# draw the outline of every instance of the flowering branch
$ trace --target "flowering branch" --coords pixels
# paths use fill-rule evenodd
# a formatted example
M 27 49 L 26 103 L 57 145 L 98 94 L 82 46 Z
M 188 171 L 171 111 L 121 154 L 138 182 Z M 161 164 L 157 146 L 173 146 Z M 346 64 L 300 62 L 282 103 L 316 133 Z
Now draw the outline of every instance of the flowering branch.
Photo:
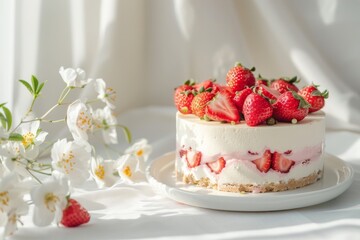
M 110 187 L 116 184 L 144 181 L 144 166 L 151 151 L 151 147 L 144 138 L 139 140 L 114 159 L 105 159 L 96 153 L 95 147 L 91 145 L 91 138 L 100 133 L 105 147 L 112 149 L 110 146 L 118 143 L 117 130 L 121 128 L 128 143 L 132 141 L 131 131 L 125 126 L 118 123 L 113 111 L 115 107 L 116 93 L 112 88 L 107 87 L 103 79 L 85 79 L 85 72 L 81 69 L 66 68 L 61 67 L 59 73 L 66 85 L 60 94 L 56 103 L 41 116 L 37 117 L 33 110 L 38 98 L 43 92 L 46 82 L 40 82 L 35 76 L 31 76 L 31 81 L 19 80 L 22 85 L 26 87 L 32 96 L 30 106 L 19 123 L 12 128 L 12 114 L 4 102 L 0 104 L 0 168 L 4 170 L 0 174 L 0 194 L 4 194 L 4 201 L 0 201 L 0 219 L 8 219 L 0 222 L 0 226 L 5 226 L 4 236 L 12 234 L 16 229 L 21 216 L 28 213 L 28 204 L 34 204 L 34 224 L 38 226 L 45 226 L 54 222 L 58 225 L 69 226 L 76 226 L 89 222 L 90 214 L 72 198 L 70 190 L 74 187 L 81 187 L 84 182 L 94 180 L 99 188 Z M 73 138 L 69 140 L 65 138 L 52 142 L 43 148 L 40 154 L 40 147 L 44 144 L 48 133 L 39 127 L 43 122 L 50 123 L 65 123 Z M 67 97 L 73 89 L 83 89 L 89 86 L 93 86 L 97 94 L 97 99 L 86 101 L 78 99 L 71 103 L 64 102 Z M 59 119 L 53 120 L 46 118 L 61 105 L 67 105 L 66 115 Z M 30 178 L 36 186 L 25 190 L 20 186 Z M 96 102 L 103 102 L 105 107 L 94 109 L 92 104 Z M 75 211 L 77 222 L 73 221 L 69 214 Z M 24 201 L 25 195 L 30 195 L 32 201 Z M 49 158 L 44 155 L 50 151 Z

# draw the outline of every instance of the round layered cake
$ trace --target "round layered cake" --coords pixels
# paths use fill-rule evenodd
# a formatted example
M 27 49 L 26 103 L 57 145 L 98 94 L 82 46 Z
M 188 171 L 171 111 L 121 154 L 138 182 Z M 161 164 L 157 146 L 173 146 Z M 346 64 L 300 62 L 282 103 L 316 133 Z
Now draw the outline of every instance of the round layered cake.
M 232 125 L 213 121 L 204 121 L 191 114 L 185 115 L 178 112 L 176 118 L 177 123 L 176 136 L 176 174 L 183 182 L 230 192 L 265 192 L 290 190 L 308 185 L 315 182 L 322 177 L 324 161 L 323 157 L 325 133 L 325 114 L 320 111 L 309 115 L 303 120 L 295 124 L 287 123 L 281 123 L 271 126 L 261 125 L 254 127 L 250 127 L 244 123 Z

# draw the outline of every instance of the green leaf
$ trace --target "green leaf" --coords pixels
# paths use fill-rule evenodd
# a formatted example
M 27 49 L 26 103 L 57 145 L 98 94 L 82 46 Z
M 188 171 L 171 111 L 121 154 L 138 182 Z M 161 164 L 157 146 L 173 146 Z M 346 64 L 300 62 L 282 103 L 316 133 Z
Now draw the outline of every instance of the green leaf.
M 125 135 L 126 139 L 128 143 L 131 143 L 132 139 L 132 136 L 130 131 L 126 126 L 120 125 L 116 125 L 121 128 L 122 128 Z
M 31 78 L 31 79 L 34 92 L 36 93 L 37 91 L 39 81 L 38 80 L 33 74 Z
M 0 121 L 1 123 L 3 128 L 6 128 L 7 122 L 5 116 L 3 115 L 4 114 L 0 112 Z
M 0 103 L 0 108 L 6 104 L 7 103 L 2 103 L 1 105 Z
M 9 137 L 9 140 L 12 141 L 23 141 L 23 136 L 21 134 L 17 133 L 11 133 Z
M 5 114 L 7 122 L 7 130 L 10 130 L 12 123 L 12 116 L 11 112 L 7 107 L 3 106 L 2 107 L 2 108 Z
M 46 82 L 42 82 L 39 86 L 36 92 L 37 95 L 39 95 L 45 83 Z
M 23 80 L 19 80 L 30 92 L 32 95 L 34 91 L 33 90 L 31 86 L 27 81 Z

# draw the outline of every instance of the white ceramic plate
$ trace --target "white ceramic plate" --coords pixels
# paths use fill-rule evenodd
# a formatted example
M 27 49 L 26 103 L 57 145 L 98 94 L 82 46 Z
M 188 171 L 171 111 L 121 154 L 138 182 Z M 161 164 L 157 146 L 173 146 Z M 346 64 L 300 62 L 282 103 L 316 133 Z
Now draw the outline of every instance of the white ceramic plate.
M 351 184 L 353 180 L 354 174 L 352 167 L 340 159 L 332 155 L 326 154 L 325 159 L 324 174 L 322 179 L 315 183 L 302 188 L 282 192 L 266 193 L 246 193 L 246 194 L 222 192 L 215 190 L 203 188 L 185 184 L 176 180 L 174 168 L 175 157 L 175 153 L 171 152 L 156 159 L 148 166 L 146 173 L 149 183 L 160 193 L 176 201 L 198 207 L 221 210 L 234 211 L 273 211 L 299 208 L 318 204 L 332 199 L 343 193 Z

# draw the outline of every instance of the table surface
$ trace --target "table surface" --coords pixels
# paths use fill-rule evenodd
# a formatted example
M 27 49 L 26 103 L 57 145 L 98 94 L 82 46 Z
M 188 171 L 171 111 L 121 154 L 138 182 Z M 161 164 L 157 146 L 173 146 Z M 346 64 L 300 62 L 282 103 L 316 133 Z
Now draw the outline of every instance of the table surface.
M 146 182 L 135 184 L 122 184 L 111 188 L 99 190 L 94 187 L 94 183 L 90 183 L 81 189 L 76 189 L 73 195 L 88 209 L 92 217 L 90 223 L 80 227 L 70 229 L 53 225 L 41 228 L 33 226 L 31 218 L 31 213 L 23 218 L 24 226 L 20 226 L 18 231 L 9 239 L 22 239 L 33 240 L 50 239 L 54 240 L 95 239 L 109 240 L 114 239 L 177 239 L 309 239 L 360 239 L 360 133 L 339 131 L 326 133 L 326 152 L 334 155 L 351 164 L 355 172 L 354 180 L 349 189 L 340 196 L 325 203 L 309 207 L 284 211 L 268 212 L 231 212 L 203 209 L 185 205 L 156 194 L 151 186 Z M 149 161 L 156 159 L 166 153 L 175 150 L 175 109 L 168 107 L 148 107 L 130 111 L 119 117 L 119 121 L 131 129 L 134 139 L 147 138 L 154 149 Z

